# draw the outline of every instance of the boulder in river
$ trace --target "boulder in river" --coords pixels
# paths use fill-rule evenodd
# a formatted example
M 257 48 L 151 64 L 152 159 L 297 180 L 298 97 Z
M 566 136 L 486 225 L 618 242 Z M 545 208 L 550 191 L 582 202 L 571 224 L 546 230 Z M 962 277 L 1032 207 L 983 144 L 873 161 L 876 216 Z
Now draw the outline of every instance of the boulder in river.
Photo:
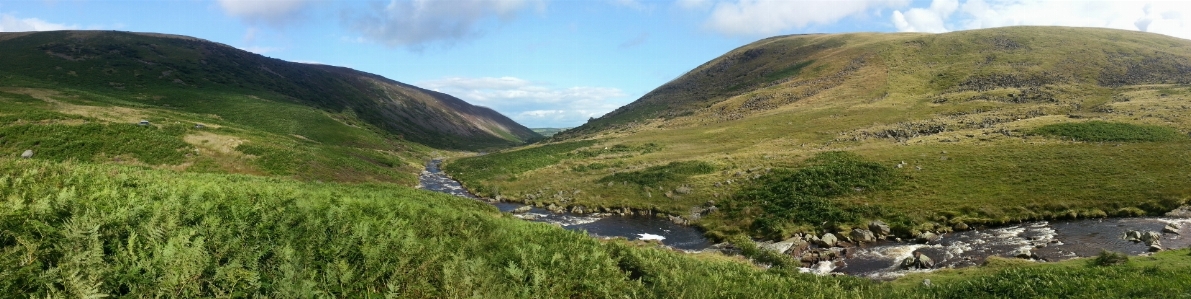
M 938 235 L 932 232 L 922 232 L 924 233 L 920 233 L 917 237 L 917 241 L 920 243 L 929 243 L 938 241 L 940 238 Z
M 851 238 L 856 242 L 861 243 L 871 243 L 876 241 L 876 238 L 872 231 L 868 230 L 860 229 L 854 229 L 850 234 Z
M 1148 231 L 1140 235 L 1140 241 L 1145 243 L 1148 245 L 1153 245 L 1158 243 L 1161 238 L 1161 234 L 1157 232 L 1153 231 Z
M 960 231 L 968 230 L 970 228 L 967 224 L 962 222 L 959 222 L 953 225 L 953 230 Z
M 908 257 L 899 264 L 902 269 L 931 269 L 935 267 L 935 262 L 930 258 L 926 255 L 921 252 L 915 251 L 912 257 Z
M 514 214 L 519 214 L 529 212 L 532 208 L 533 207 L 526 205 L 528 206 L 517 207 L 519 208 L 514 209 L 511 211 L 510 212 Z
M 1024 248 L 1019 248 L 1010 254 L 1014 257 L 1024 259 L 1036 259 L 1037 255 L 1032 251 L 1032 248 L 1026 247 Z
M 34 153 L 32 150 L 26 150 L 21 154 L 21 158 L 28 159 L 33 157 Z
M 1163 233 L 1179 234 L 1179 229 L 1180 229 L 1176 224 L 1172 223 L 1166 225 L 1163 229 Z
M 823 247 L 830 247 L 835 246 L 838 241 L 838 239 L 835 235 L 830 233 L 825 233 L 820 239 L 819 237 L 818 245 L 822 246 Z
M 1151 252 L 1157 252 L 1163 250 L 1163 249 L 1160 244 L 1153 244 L 1149 246 L 1148 250 Z
M 870 222 L 868 226 L 869 230 L 878 236 L 884 236 L 889 235 L 891 231 L 889 225 L 883 222 L 878 220 L 879 221 L 874 221 Z
M 1140 242 L 1141 240 L 1141 233 L 1135 230 L 1130 230 L 1125 233 L 1125 235 L 1124 239 L 1128 241 L 1136 242 Z

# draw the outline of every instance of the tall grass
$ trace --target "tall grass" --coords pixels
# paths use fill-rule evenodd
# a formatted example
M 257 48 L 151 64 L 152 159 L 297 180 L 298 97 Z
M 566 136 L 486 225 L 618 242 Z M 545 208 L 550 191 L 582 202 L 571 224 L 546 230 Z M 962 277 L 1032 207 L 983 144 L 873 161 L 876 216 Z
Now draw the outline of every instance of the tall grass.
M 995 271 L 936 284 L 935 288 L 902 288 L 852 277 L 822 277 L 796 273 L 792 267 L 759 268 L 733 259 L 703 254 L 699 258 L 645 244 L 598 240 L 585 235 L 500 214 L 493 207 L 475 201 L 385 184 L 344 185 L 236 175 L 183 173 L 118 166 L 0 158 L 0 288 L 5 294 L 26 297 L 372 297 L 425 298 L 789 298 L 911 298 L 1004 297 L 1162 296 L 1188 293 L 1186 263 L 1168 262 L 1156 267 L 1036 266 Z M 777 266 L 789 259 L 752 247 L 751 254 Z M 1184 258 L 1185 253 L 1161 253 L 1160 258 Z
M 1073 123 L 1061 123 L 1042 126 L 1031 131 L 1035 134 L 1065 137 L 1083 141 L 1103 142 L 1148 142 L 1171 141 L 1187 138 L 1172 128 L 1159 126 L 1097 121 Z

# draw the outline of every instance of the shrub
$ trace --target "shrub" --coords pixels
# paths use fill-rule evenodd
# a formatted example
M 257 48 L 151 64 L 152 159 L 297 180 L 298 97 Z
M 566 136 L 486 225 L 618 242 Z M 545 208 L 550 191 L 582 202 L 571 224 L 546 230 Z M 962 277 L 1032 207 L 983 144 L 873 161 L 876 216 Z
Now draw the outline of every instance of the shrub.
M 1065 137 L 1085 141 L 1135 142 L 1146 142 L 1169 141 L 1180 139 L 1184 137 L 1177 131 L 1168 127 L 1097 121 L 1076 123 L 1063 123 L 1047 125 L 1032 130 L 1033 134 Z
M 693 175 L 707 174 L 716 170 L 711 164 L 700 161 L 677 161 L 665 165 L 655 166 L 639 171 L 613 174 L 602 178 L 598 180 L 599 183 L 618 182 L 627 182 L 644 186 L 651 186 L 668 183 L 676 183 L 681 182 Z
M 1126 264 L 1130 258 L 1125 254 L 1122 253 L 1103 250 L 1096 258 L 1092 260 L 1092 265 L 1097 266 L 1110 266 Z

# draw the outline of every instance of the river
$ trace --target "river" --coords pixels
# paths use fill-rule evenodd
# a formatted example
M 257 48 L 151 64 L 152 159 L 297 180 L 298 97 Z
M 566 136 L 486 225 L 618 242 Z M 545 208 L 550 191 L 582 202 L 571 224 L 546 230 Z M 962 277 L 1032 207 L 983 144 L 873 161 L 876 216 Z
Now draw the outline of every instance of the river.
M 876 279 L 890 279 L 909 273 L 931 270 L 904 270 L 899 268 L 899 262 L 917 252 L 923 253 L 935 261 L 936 268 L 955 268 L 979 265 L 989 256 L 1012 257 L 1023 249 L 1032 252 L 1034 261 L 1057 261 L 1079 257 L 1094 256 L 1105 250 L 1135 255 L 1145 254 L 1148 250 L 1147 244 L 1129 241 L 1122 238 L 1127 231 L 1160 232 L 1163 248 L 1183 248 L 1191 246 L 1191 234 L 1191 219 L 1150 217 L 1089 219 L 1063 221 L 1037 221 L 1002 227 L 986 228 L 943 234 L 938 241 L 925 244 L 885 241 L 849 248 L 846 258 L 834 262 L 812 265 L 802 270 L 819 274 L 839 273 Z M 621 237 L 631 240 L 657 240 L 670 247 L 687 251 L 707 250 L 712 245 L 700 230 L 693 227 L 675 224 L 662 218 L 643 216 L 595 216 L 588 214 L 554 213 L 541 208 L 533 208 L 527 212 L 514 215 L 530 221 L 553 223 L 569 230 L 582 231 L 596 237 Z M 421 175 L 419 188 L 480 200 L 439 169 L 440 160 L 432 160 Z M 525 205 L 513 203 L 493 203 L 501 212 L 510 212 Z M 1177 233 L 1161 232 L 1168 223 L 1179 227 Z

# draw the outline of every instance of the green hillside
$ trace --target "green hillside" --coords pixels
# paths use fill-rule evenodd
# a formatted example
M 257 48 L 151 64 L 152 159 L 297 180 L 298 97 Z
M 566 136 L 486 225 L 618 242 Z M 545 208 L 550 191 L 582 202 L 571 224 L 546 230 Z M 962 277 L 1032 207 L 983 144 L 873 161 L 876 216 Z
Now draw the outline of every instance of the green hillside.
M 860 278 L 814 276 L 783 265 L 765 270 L 738 259 L 712 254 L 693 255 L 621 240 L 603 241 L 546 224 L 523 221 L 474 200 L 384 184 L 311 183 L 285 179 L 236 175 L 184 173 L 124 166 L 0 158 L 0 290 L 29 297 L 289 297 L 508 298 L 819 298 L 1097 297 L 1151 297 L 1191 293 L 1184 281 L 1189 279 L 1187 250 L 1169 251 L 1116 266 L 1094 266 L 1083 260 L 1047 265 L 1022 265 L 951 271 L 924 276 L 938 281 L 933 288 L 922 288 L 920 275 L 893 283 L 879 283 Z M 761 255 L 747 243 L 743 243 L 746 254 Z
M 341 142 L 327 126 L 258 109 L 279 103 L 310 107 L 356 127 L 367 126 L 402 139 L 439 148 L 476 150 L 517 145 L 540 138 L 537 134 L 490 109 L 471 105 L 449 95 L 418 88 L 375 75 L 339 67 L 289 62 L 265 57 L 221 44 L 184 36 L 106 31 L 54 31 L 56 32 L 0 33 L 0 86 L 86 92 L 111 98 L 104 103 L 120 106 L 129 106 L 208 115 L 270 131 L 283 131 L 319 142 Z M 268 118 L 285 118 L 289 123 L 274 122 Z
M 926 230 L 948 231 L 955 227 L 1008 224 L 1026 220 L 1161 214 L 1191 199 L 1191 117 L 1191 41 L 1154 34 L 1117 30 L 1056 27 L 1011 27 L 937 34 L 875 33 L 781 36 L 753 42 L 702 65 L 624 107 L 549 139 L 553 144 L 451 161 L 445 167 L 476 192 L 529 203 L 599 208 L 626 207 L 682 216 L 719 238 L 742 233 L 778 240 L 798 231 L 846 231 L 869 220 L 884 219 L 902 236 Z M 674 163 L 705 163 L 710 171 L 667 174 L 665 166 Z M 550 162 L 530 165 L 513 163 L 529 160 Z

